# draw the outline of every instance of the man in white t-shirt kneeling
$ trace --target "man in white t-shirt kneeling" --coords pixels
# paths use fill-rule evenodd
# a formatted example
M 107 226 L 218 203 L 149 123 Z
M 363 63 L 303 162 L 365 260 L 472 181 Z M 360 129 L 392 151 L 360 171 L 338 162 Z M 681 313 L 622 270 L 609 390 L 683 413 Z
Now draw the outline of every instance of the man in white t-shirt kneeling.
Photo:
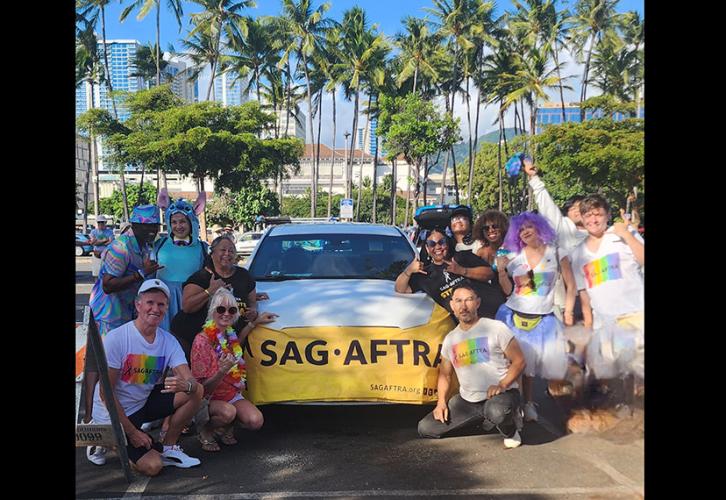
M 155 476 L 167 465 L 185 468 L 199 465 L 200 461 L 185 454 L 176 443 L 183 427 L 189 423 L 200 407 L 204 390 L 192 375 L 181 346 L 173 335 L 159 327 L 168 307 L 170 291 L 160 279 L 148 279 L 140 287 L 135 302 L 137 318 L 109 331 L 103 340 L 108 366 L 109 377 L 120 422 L 126 435 L 128 456 L 137 471 L 148 476 Z M 169 427 L 161 443 L 155 442 L 150 435 L 140 429 L 142 423 L 163 418 L 171 415 Z M 93 423 L 105 424 L 111 421 L 105 405 L 108 396 L 102 392 L 98 383 L 94 394 Z M 105 465 L 105 447 L 89 447 L 87 454 L 89 460 L 96 465 Z
M 461 428 L 479 424 L 487 431 L 497 428 L 504 437 L 505 448 L 514 448 L 521 444 L 522 415 L 520 409 L 520 395 L 517 381 L 525 366 L 525 360 L 517 341 L 508 327 L 502 322 L 486 318 L 479 318 L 477 312 L 481 300 L 469 285 L 464 284 L 458 287 L 452 295 L 451 307 L 460 324 L 445 337 L 442 347 L 437 386 L 438 401 L 434 410 L 418 423 L 419 436 L 430 438 L 439 438 Z M 453 396 L 447 403 L 446 397 L 449 390 L 454 370 L 460 383 L 459 394 Z

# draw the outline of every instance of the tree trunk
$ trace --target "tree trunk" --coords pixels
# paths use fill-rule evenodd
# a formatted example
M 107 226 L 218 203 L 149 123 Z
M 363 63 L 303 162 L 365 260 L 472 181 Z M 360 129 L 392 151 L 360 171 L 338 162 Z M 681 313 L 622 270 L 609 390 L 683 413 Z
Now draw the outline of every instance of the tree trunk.
M 329 219 L 331 216 L 332 205 L 334 168 L 335 158 L 336 153 L 335 149 L 336 143 L 336 113 L 335 86 L 332 91 L 333 119 L 333 132 L 332 153 L 332 157 L 330 169 L 329 189 L 328 198 L 327 215 Z
M 591 38 L 591 43 L 587 58 L 586 63 L 583 74 L 580 103 L 580 114 L 581 122 L 585 122 L 585 111 L 583 107 L 582 108 L 582 103 L 586 100 L 587 82 L 589 78 L 589 69 L 593 47 L 594 46 L 596 34 L 594 32 Z
M 371 110 L 371 105 L 372 93 L 369 93 L 367 109 L 368 109 L 364 128 L 362 145 L 360 157 L 359 172 L 359 181 L 360 185 L 359 188 L 357 205 L 356 210 L 356 221 L 359 222 L 360 206 L 362 198 L 363 180 L 362 172 L 363 170 L 364 154 L 364 150 L 369 131 L 369 126 Z
M 124 217 L 124 221 L 129 221 L 129 213 L 128 200 L 125 181 L 125 177 L 124 173 L 125 165 L 120 165 L 120 176 L 122 196 L 123 201 Z
M 558 59 L 558 54 L 557 43 L 555 40 L 554 45 L 555 50 L 553 52 L 554 59 L 557 70 L 557 75 L 559 80 L 558 85 L 561 99 L 562 119 L 562 123 L 566 123 L 566 115 L 564 99 L 563 88 L 561 77 L 560 69 Z
M 86 175 L 84 188 L 83 207 L 83 214 L 84 226 L 83 230 L 84 234 L 88 232 L 87 230 L 88 222 L 88 207 L 89 187 L 93 169 L 92 164 L 92 158 L 90 154 L 90 143 L 89 146 L 89 156 Z
M 450 117 L 453 118 L 454 109 L 456 92 L 456 78 L 458 55 L 458 51 L 455 50 L 454 59 L 453 73 L 452 80 L 452 97 L 450 110 Z M 456 204 L 459 204 L 459 192 L 455 156 L 454 149 L 452 144 L 451 150 L 452 162 L 454 185 Z
M 156 23 L 156 83 L 157 87 L 160 86 L 160 24 L 160 2 L 161 1 L 157 2 Z
M 106 71 L 106 84 L 108 88 L 109 95 L 109 99 L 111 100 L 114 118 L 118 119 L 118 116 L 116 107 L 115 100 L 112 95 L 113 91 L 112 84 L 111 73 L 109 69 L 108 58 L 108 48 L 106 40 L 105 21 L 105 9 L 102 3 L 100 9 L 101 14 L 102 28 L 102 33 L 104 49 L 103 51 L 105 71 Z
M 207 237 L 206 225 L 206 221 L 205 210 L 199 215 L 200 233 L 200 237 L 209 243 L 211 242 Z M 197 198 L 198 200 L 200 194 L 205 191 L 204 184 L 204 177 L 202 177 L 197 179 L 197 185 L 198 191 Z M 216 236 L 212 235 L 212 239 Z
M 467 193 L 468 203 L 471 207 L 472 203 L 473 170 L 474 169 L 473 144 L 470 111 L 469 77 L 467 78 L 466 85 L 466 97 L 467 117 L 469 137 L 468 143 L 469 147 L 469 159 L 468 180 Z
M 410 164 L 409 169 L 407 177 L 407 188 L 406 203 L 404 223 L 404 228 L 408 227 L 409 210 L 410 204 L 411 181 L 410 170 Z
M 222 23 L 220 19 L 218 30 L 218 36 L 216 46 L 216 54 L 214 59 L 211 64 L 211 71 L 210 84 L 208 88 L 206 100 L 209 101 L 211 93 L 213 100 L 216 100 L 216 96 L 213 91 L 215 77 L 215 73 L 219 56 L 221 40 Z
M 414 74 L 413 91 L 414 95 L 416 93 L 417 81 L 418 69 L 418 65 L 417 63 Z
M 89 138 L 90 142 L 89 147 L 89 154 L 91 162 L 94 191 L 94 214 L 97 219 L 100 214 L 99 209 L 99 186 L 98 163 L 98 155 L 96 139 L 92 133 L 89 133 Z M 94 91 L 94 87 L 91 79 L 90 88 L 91 86 L 91 103 L 93 108 Z
M 378 136 L 376 136 L 375 143 L 375 151 L 373 163 L 372 201 L 372 218 L 371 223 L 377 223 L 377 217 L 376 213 L 377 207 L 377 172 L 378 150 Z
M 455 154 L 453 144 L 451 148 L 450 147 L 451 152 L 453 172 L 454 185 L 455 195 L 456 204 L 460 204 L 459 192 L 457 175 L 456 166 Z
M 354 145 L 357 133 L 358 110 L 359 108 L 359 90 L 356 90 L 356 93 L 354 105 L 354 111 L 351 143 L 349 149 L 349 166 L 346 167 L 349 173 L 348 180 L 347 198 L 352 198 L 352 181 L 353 163 L 353 159 Z
M 442 181 L 442 190 L 440 200 L 440 204 L 444 204 L 445 200 L 446 188 L 446 182 L 447 174 L 449 159 L 450 152 L 447 150 L 445 157 L 443 170 Z
M 291 76 L 289 59 L 288 57 L 288 61 L 286 65 L 286 76 L 287 94 L 286 99 L 287 97 L 286 114 L 286 124 L 285 128 L 284 137 L 288 137 L 289 136 L 288 132 L 289 126 L 290 111 L 291 105 Z
M 311 145 L 315 145 L 315 139 L 313 126 L 311 89 L 310 86 L 310 81 L 308 69 L 307 56 L 303 50 L 302 55 L 303 55 L 304 71 L 306 79 L 306 96 L 308 107 L 308 122 L 310 130 L 311 141 Z M 317 193 L 317 169 L 315 164 L 313 164 L 311 197 L 311 217 L 316 217 Z
M 392 171 L 391 194 L 391 206 L 390 210 L 391 218 L 391 225 L 396 226 L 396 217 L 397 195 L 397 169 L 396 160 L 395 156 L 392 160 Z
M 497 155 L 498 169 L 498 209 L 500 212 L 503 211 L 503 187 L 501 148 L 504 134 L 503 119 L 503 113 L 502 108 L 500 102 L 499 117 L 499 135 Z
M 316 189 L 319 184 L 320 164 L 320 148 L 321 142 L 320 137 L 321 133 L 322 111 L 323 88 L 320 89 L 319 95 L 318 116 L 319 120 L 318 127 L 318 137 L 317 142 L 316 161 L 316 165 L 315 169 L 316 175 L 315 183 Z M 317 192 L 316 194 L 316 208 L 317 206 Z
M 428 155 L 424 160 L 424 168 L 423 191 L 423 205 L 421 206 L 426 206 L 427 204 L 427 195 L 428 175 L 429 171 L 428 168 Z

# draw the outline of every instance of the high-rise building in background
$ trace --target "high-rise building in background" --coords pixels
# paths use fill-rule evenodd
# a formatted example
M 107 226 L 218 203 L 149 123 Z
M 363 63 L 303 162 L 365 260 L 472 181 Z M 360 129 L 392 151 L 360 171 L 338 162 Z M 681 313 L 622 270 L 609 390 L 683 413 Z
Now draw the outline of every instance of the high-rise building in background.
M 224 107 L 231 106 L 238 106 L 249 100 L 249 93 L 243 93 L 242 90 L 244 81 L 241 79 L 237 79 L 237 75 L 231 72 L 226 72 L 221 75 L 216 77 L 214 81 L 214 101 L 222 103 Z
M 549 102 L 537 107 L 536 128 L 537 135 L 542 132 L 544 126 L 552 124 L 562 124 L 562 104 L 558 102 Z M 565 103 L 565 117 L 567 122 L 580 122 L 580 108 L 579 103 Z M 603 118 L 605 115 L 603 111 L 599 109 L 595 110 L 589 109 L 585 113 L 585 120 Z M 629 117 L 629 115 L 617 112 L 612 115 L 613 121 L 621 121 Z M 638 118 L 644 118 L 645 110 L 641 106 Z
M 197 101 L 198 87 L 198 80 L 194 79 L 190 82 L 191 69 L 185 61 L 178 57 L 172 56 L 168 53 L 164 53 L 164 58 L 168 63 L 165 71 L 170 79 L 171 88 L 173 93 L 189 104 Z

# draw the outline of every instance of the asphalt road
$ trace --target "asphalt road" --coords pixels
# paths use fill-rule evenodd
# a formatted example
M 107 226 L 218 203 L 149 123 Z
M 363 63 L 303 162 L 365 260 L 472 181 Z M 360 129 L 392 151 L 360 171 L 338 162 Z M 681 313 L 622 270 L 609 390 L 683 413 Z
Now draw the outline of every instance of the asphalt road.
M 235 433 L 240 443 L 216 453 L 203 452 L 194 436 L 182 437 L 180 443 L 189 455 L 202 459 L 202 465 L 191 469 L 165 468 L 159 476 L 151 479 L 136 475 L 133 484 L 126 483 L 117 454 L 110 451 L 106 466 L 94 466 L 85 457 L 85 447 L 76 450 L 76 498 L 131 498 L 144 496 L 165 499 L 341 498 L 448 497 L 552 499 L 628 499 L 644 497 L 644 444 L 641 432 L 617 431 L 628 426 L 628 420 L 613 431 L 597 434 L 564 434 L 564 412 L 545 394 L 544 385 L 538 381 L 535 391 L 541 417 L 539 423 L 525 423 L 522 447 L 506 451 L 498 434 L 481 434 L 478 429 L 440 440 L 420 439 L 416 431 L 417 422 L 433 407 L 406 405 L 329 406 L 268 405 L 260 407 L 266 419 L 263 428 L 255 433 L 238 428 Z M 89 258 L 78 257 L 76 276 L 76 318 L 80 321 L 92 282 Z

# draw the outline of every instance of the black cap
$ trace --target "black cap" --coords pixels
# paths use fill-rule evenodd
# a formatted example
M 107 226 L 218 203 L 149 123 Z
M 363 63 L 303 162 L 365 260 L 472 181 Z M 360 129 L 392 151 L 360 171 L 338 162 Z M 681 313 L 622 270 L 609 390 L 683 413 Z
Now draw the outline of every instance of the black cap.
M 451 218 L 458 215 L 463 215 L 467 216 L 471 221 L 472 217 L 471 210 L 468 206 L 462 205 L 461 205 L 456 208 L 453 209 L 451 213 Z

